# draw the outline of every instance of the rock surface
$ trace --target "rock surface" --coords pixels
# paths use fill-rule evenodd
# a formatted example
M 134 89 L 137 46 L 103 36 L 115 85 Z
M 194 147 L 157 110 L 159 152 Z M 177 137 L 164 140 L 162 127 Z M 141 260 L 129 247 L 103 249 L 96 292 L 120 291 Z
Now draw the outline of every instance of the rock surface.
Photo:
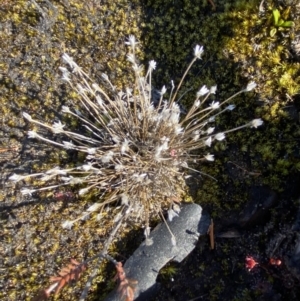
M 138 281 L 137 289 L 135 295 L 135 300 L 141 300 L 146 301 L 153 297 L 159 286 L 156 282 L 157 277 L 160 269 L 164 266 L 171 260 L 180 262 L 193 250 L 200 235 L 206 234 L 210 223 L 210 219 L 208 215 L 202 214 L 202 208 L 196 204 L 188 204 L 183 207 L 178 217 L 175 217 L 172 222 L 167 223 L 176 238 L 176 246 L 172 246 L 170 233 L 164 223 L 159 224 L 151 233 L 150 237 L 153 241 L 153 245 L 147 246 L 143 243 L 126 262 L 124 266 L 127 277 Z M 119 300 L 117 290 L 109 295 L 105 301 L 115 301 Z

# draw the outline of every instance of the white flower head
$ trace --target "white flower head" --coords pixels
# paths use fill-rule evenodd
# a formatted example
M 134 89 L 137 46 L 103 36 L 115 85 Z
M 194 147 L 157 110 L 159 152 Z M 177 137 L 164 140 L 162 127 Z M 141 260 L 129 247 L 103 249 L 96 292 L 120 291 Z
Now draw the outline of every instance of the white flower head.
M 171 121 L 171 124 L 175 125 L 178 124 L 180 116 L 181 115 L 177 112 L 171 112 L 169 119 L 170 123 Z
M 116 164 L 115 167 L 114 167 L 117 172 L 120 172 L 124 170 L 124 165 L 120 164 Z
M 117 144 L 121 143 L 120 142 L 120 137 L 116 136 L 117 135 L 112 135 L 111 137 L 113 142 Z M 107 125 L 109 126 L 113 125 L 113 121 L 112 119 L 110 124 Z
M 60 177 L 61 180 L 67 183 L 68 181 L 69 183 L 72 178 L 73 177 L 62 177 L 64 176 Z
M 214 129 L 216 128 L 213 127 L 209 127 L 206 131 L 207 135 L 211 135 L 209 134 L 213 133 Z
M 127 194 L 123 193 L 120 195 L 121 200 L 121 204 L 127 206 L 129 206 L 129 198 Z
M 66 69 L 68 68 L 63 67 L 59 67 L 59 68 L 62 73 L 62 80 L 64 80 L 68 82 L 69 82 L 71 81 L 70 76 L 70 72 Z
M 221 141 L 225 139 L 225 134 L 223 133 L 220 133 L 216 134 L 214 138 L 219 141 Z
M 262 125 L 263 124 L 263 120 L 259 118 L 260 119 L 255 119 L 251 121 L 250 126 L 256 128 Z
M 197 45 L 196 45 L 194 49 L 194 55 L 196 58 L 201 59 L 202 54 L 204 51 L 203 46 Z
M 195 101 L 194 105 L 197 109 L 200 105 L 200 100 L 199 99 Z
M 209 105 L 211 109 L 218 109 L 220 106 L 219 102 L 216 102 L 214 101 Z
M 62 59 L 73 69 L 74 69 L 75 72 L 79 70 L 79 67 L 75 62 L 72 57 L 71 57 L 66 53 L 65 52 L 62 56 Z
M 83 165 L 77 168 L 85 171 L 90 171 L 92 168 L 92 164 L 93 163 L 89 162 L 88 163 Z
M 134 64 L 133 67 L 134 72 L 135 71 L 137 75 L 141 75 L 143 71 L 143 66 L 141 65 Z
M 212 94 L 215 94 L 217 89 L 217 88 L 216 84 L 214 87 L 213 85 L 210 89 L 210 93 Z
M 227 110 L 231 111 L 234 110 L 236 106 L 233 104 L 229 105 L 226 107 L 226 111 Z
M 55 122 L 52 126 L 52 129 L 53 133 L 58 134 L 58 133 L 62 133 L 64 131 L 63 129 L 65 125 L 60 122 L 62 121 L 57 121 L 59 122 Z
M 60 65 L 59 70 L 64 73 L 65 72 L 69 72 L 67 68 L 63 67 L 62 68 Z
M 82 85 L 78 83 L 76 86 L 77 90 L 80 95 L 84 95 L 86 93 L 87 89 L 88 88 L 86 88 Z
M 174 219 L 173 218 L 178 216 L 178 212 L 177 214 L 173 209 L 169 209 L 167 213 L 168 213 L 168 219 L 170 222 Z
M 55 167 L 46 171 L 46 174 L 51 175 L 65 175 L 67 174 L 65 170 L 61 170 L 60 167 L 56 166 L 58 167 Z
M 40 136 L 35 132 L 37 131 L 31 130 L 33 131 L 28 131 L 28 137 L 31 138 L 37 138 Z
M 127 151 L 128 153 L 129 147 L 129 140 L 125 138 L 121 145 L 121 147 L 120 151 L 123 156 Z
M 26 176 L 16 175 L 18 174 L 14 174 L 8 178 L 10 179 L 8 180 L 12 181 L 17 182 L 24 179 L 25 177 Z
M 145 178 L 147 174 L 145 173 L 141 174 L 133 174 L 132 176 L 135 180 L 137 182 L 141 182 L 145 181 Z
M 70 73 L 63 73 L 62 78 L 60 78 L 64 81 L 70 82 L 71 81 L 70 77 Z
M 164 85 L 161 90 L 160 92 L 161 96 L 165 94 L 167 90 L 165 86 L 166 85 Z
M 74 221 L 70 221 L 68 220 L 62 223 L 62 228 L 67 229 L 71 229 L 74 223 Z
M 208 154 L 203 157 L 208 161 L 214 161 L 214 155 L 212 155 L 208 153 Z
M 211 136 L 207 138 L 204 143 L 206 146 L 210 147 L 212 142 L 212 137 Z
M 172 207 L 174 211 L 178 214 L 180 213 L 181 209 L 179 205 L 174 203 Z
M 200 138 L 200 134 L 198 130 L 194 132 L 193 133 L 193 139 L 191 140 L 196 141 Z
M 201 88 L 197 93 L 197 97 L 200 97 L 208 93 L 209 91 L 207 87 L 206 86 L 206 85 L 202 86 Z
M 75 146 L 72 141 L 68 142 L 69 141 L 64 141 L 62 142 L 64 146 L 64 148 L 69 149 L 74 149 Z
M 127 40 L 126 42 L 125 40 L 125 44 L 129 46 L 133 49 L 135 49 L 136 44 L 138 44 L 134 35 L 130 35 Z
M 79 190 L 79 195 L 82 195 L 86 194 L 89 190 L 89 188 L 83 188 Z
M 169 146 L 168 147 L 169 138 L 168 138 L 164 136 L 165 137 L 161 138 L 162 143 L 163 142 L 161 146 L 160 145 L 161 149 L 162 150 L 168 150 Z
M 181 127 L 177 124 L 175 124 L 174 127 L 174 131 L 176 135 L 178 135 L 182 133 L 183 133 L 183 128 Z
M 62 106 L 62 113 L 71 113 L 70 109 L 68 109 L 70 108 L 66 106 Z
M 153 60 L 152 59 L 149 63 L 149 66 L 150 70 L 155 70 L 156 68 L 156 62 Z
M 102 163 L 107 163 L 111 161 L 113 157 L 114 153 L 112 151 L 108 151 L 101 159 Z
M 67 53 L 63 53 L 62 58 L 67 64 L 69 64 L 73 63 L 73 58 L 68 55 Z
M 102 73 L 101 76 L 104 80 L 109 81 L 108 75 L 106 73 Z
M 247 92 L 252 91 L 250 90 L 256 89 L 254 88 L 258 85 L 253 81 L 249 82 L 245 90 Z
M 24 118 L 28 120 L 28 121 L 32 121 L 32 118 L 28 113 L 24 112 L 22 114 Z

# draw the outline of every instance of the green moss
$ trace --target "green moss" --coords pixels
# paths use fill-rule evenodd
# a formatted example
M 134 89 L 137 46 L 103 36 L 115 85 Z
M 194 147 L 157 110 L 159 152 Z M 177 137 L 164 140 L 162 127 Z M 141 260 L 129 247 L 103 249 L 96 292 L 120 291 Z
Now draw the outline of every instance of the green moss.
M 161 279 L 169 280 L 175 276 L 178 270 L 175 264 L 175 263 L 170 262 L 160 270 L 159 275 L 163 278 Z
M 214 216 L 219 214 L 225 206 L 219 196 L 223 195 L 222 189 L 228 189 L 228 185 L 239 186 L 250 186 L 262 182 L 276 190 L 282 190 L 285 184 L 285 178 L 288 174 L 288 167 L 298 159 L 294 157 L 299 135 L 298 126 L 290 118 L 286 110 L 287 102 L 293 98 L 297 98 L 300 80 L 298 57 L 293 49 L 299 29 L 299 8 L 294 1 L 265 1 L 263 5 L 264 11 L 259 11 L 260 0 L 244 1 L 218 1 L 216 11 L 212 11 L 208 1 L 197 1 L 192 3 L 188 1 L 154 1 L 148 0 L 145 5 L 152 11 L 149 15 L 149 32 L 144 38 L 147 57 L 158 61 L 158 69 L 155 75 L 157 87 L 169 82 L 170 78 L 176 83 L 184 71 L 187 59 L 191 54 L 191 48 L 197 43 L 204 45 L 205 53 L 202 62 L 194 67 L 183 88 L 183 93 L 189 91 L 182 100 L 187 107 L 198 88 L 205 84 L 209 85 L 218 84 L 217 99 L 224 99 L 241 88 L 248 80 L 256 80 L 258 95 L 246 95 L 235 100 L 236 110 L 219 118 L 217 122 L 218 129 L 226 129 L 243 124 L 252 118 L 262 117 L 265 121 L 265 127 L 259 131 L 241 131 L 227 136 L 227 143 L 214 145 L 214 153 L 220 155 L 220 166 L 226 165 L 228 153 L 234 144 L 241 150 L 236 153 L 245 152 L 251 159 L 251 165 L 247 166 L 248 173 L 237 179 L 220 176 L 225 172 L 214 164 L 210 166 L 201 165 L 197 169 L 217 178 L 217 184 L 204 176 L 197 197 L 200 204 L 211 207 Z M 274 23 L 273 9 L 279 10 L 281 20 L 295 22 L 294 26 L 280 27 Z M 276 34 L 271 37 L 270 32 L 276 26 Z M 237 209 L 243 202 L 233 205 Z M 238 200 L 238 193 L 231 197 Z M 236 157 L 230 160 L 236 161 Z

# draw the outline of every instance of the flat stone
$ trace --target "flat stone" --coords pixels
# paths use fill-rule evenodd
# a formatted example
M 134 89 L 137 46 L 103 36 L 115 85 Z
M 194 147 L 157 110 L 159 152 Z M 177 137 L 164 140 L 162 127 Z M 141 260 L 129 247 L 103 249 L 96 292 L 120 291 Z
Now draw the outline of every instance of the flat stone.
M 210 223 L 210 216 L 202 214 L 202 207 L 196 204 L 188 204 L 183 206 L 178 217 L 174 217 L 172 222 L 168 222 L 169 227 L 176 239 L 176 246 L 172 246 L 171 235 L 164 223 L 159 224 L 150 234 L 153 244 L 147 247 L 144 242 L 126 262 L 124 266 L 125 271 L 128 278 L 138 281 L 137 288 L 135 295 L 135 300 L 146 301 L 151 299 L 158 290 L 159 286 L 155 281 L 161 268 L 165 266 L 170 260 L 180 262 L 194 249 L 200 235 L 206 234 Z M 104 301 L 118 301 L 119 297 L 116 289 Z

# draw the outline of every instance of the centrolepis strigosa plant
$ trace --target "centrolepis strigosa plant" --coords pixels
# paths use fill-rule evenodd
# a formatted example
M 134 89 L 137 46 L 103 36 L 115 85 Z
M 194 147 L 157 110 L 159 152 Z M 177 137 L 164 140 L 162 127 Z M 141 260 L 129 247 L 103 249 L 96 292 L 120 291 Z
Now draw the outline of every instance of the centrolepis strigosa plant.
M 10 180 L 17 181 L 30 177 L 38 178 L 44 183 L 49 183 L 49 186 L 28 188 L 21 189 L 22 195 L 30 195 L 36 192 L 68 185 L 80 185 L 79 195 L 83 196 L 93 189 L 103 193 L 103 197 L 84 211 L 76 220 L 68 220 L 63 223 L 63 228 L 71 228 L 74 222 L 87 217 L 92 213 L 114 202 L 121 201 L 122 206 L 126 207 L 130 206 L 132 214 L 144 223 L 146 238 L 149 233 L 149 220 L 153 214 L 162 216 L 162 210 L 167 209 L 170 220 L 179 213 L 179 206 L 175 201 L 180 194 L 187 171 L 194 170 L 189 164 L 205 160 L 214 162 L 214 155 L 203 149 L 209 149 L 214 142 L 223 140 L 227 134 L 245 127 L 257 128 L 264 122 L 260 119 L 255 119 L 242 126 L 225 131 L 216 133 L 213 124 L 215 117 L 226 111 L 234 110 L 235 106 L 228 103 L 240 93 L 252 91 L 255 87 L 255 83 L 251 82 L 243 89 L 222 102 L 209 101 L 209 95 L 216 93 L 217 86 L 208 88 L 204 85 L 196 93 L 193 104 L 187 113 L 183 114 L 177 100 L 177 96 L 183 82 L 192 65 L 202 56 L 203 46 L 195 45 L 194 56 L 177 87 L 172 86 L 168 99 L 163 98 L 167 89 L 163 86 L 158 100 L 152 102 L 152 74 L 156 66 L 156 61 L 151 61 L 144 75 L 144 67 L 138 64 L 135 53 L 137 42 L 134 36 L 130 36 L 126 43 L 130 49 L 127 59 L 131 63 L 136 80 L 123 91 L 117 91 L 106 74 L 101 74 L 106 83 L 105 88 L 92 81 L 89 77 L 74 61 L 68 54 L 61 56 L 69 68 L 61 67 L 63 80 L 68 82 L 80 96 L 81 107 L 80 111 L 70 107 L 63 106 L 62 113 L 72 115 L 82 124 L 79 131 L 69 131 L 67 125 L 58 120 L 51 125 L 35 119 L 24 111 L 22 116 L 30 122 L 47 129 L 55 135 L 55 139 L 43 136 L 33 129 L 27 133 L 29 137 L 69 150 L 75 150 L 85 154 L 85 161 L 72 168 L 54 167 L 48 170 L 29 175 L 11 175 Z M 175 238 L 171 234 L 172 242 L 175 243 Z
M 187 112 L 182 112 L 178 102 L 178 93 L 187 74 L 194 63 L 202 57 L 204 47 L 196 45 L 194 49 L 194 56 L 177 86 L 173 85 L 166 98 L 166 86 L 161 87 L 158 98 L 153 99 L 152 76 L 157 63 L 151 60 L 146 71 L 143 66 L 138 64 L 136 53 L 137 41 L 131 35 L 126 42 L 130 49 L 127 59 L 131 64 L 136 79 L 123 90 L 117 90 L 106 74 L 101 74 L 105 84 L 101 86 L 91 80 L 69 55 L 63 53 L 62 57 L 67 66 L 61 67 L 62 77 L 80 96 L 80 109 L 72 105 L 62 107 L 62 113 L 77 118 L 80 128 L 70 131 L 67 124 L 63 124 L 60 120 L 55 120 L 53 124 L 48 124 L 31 116 L 23 111 L 24 118 L 29 122 L 49 130 L 47 137 L 34 130 L 28 131 L 28 136 L 67 150 L 77 151 L 85 154 L 85 160 L 70 168 L 56 166 L 51 169 L 28 175 L 11 175 L 10 180 L 17 182 L 26 178 L 36 178 L 49 185 L 38 187 L 24 187 L 21 191 L 24 196 L 45 190 L 76 185 L 80 187 L 79 193 L 82 197 L 93 190 L 102 196 L 99 201 L 82 210 L 82 214 L 77 219 L 64 221 L 62 227 L 70 229 L 76 221 L 86 218 L 95 211 L 101 212 L 108 204 L 121 203 L 121 210 L 116 211 L 114 234 L 118 229 L 121 221 L 131 218 L 138 220 L 145 230 L 146 244 L 151 244 L 149 222 L 153 216 L 159 216 L 164 220 L 163 211 L 167 211 L 170 221 L 180 213 L 179 200 L 185 184 L 185 178 L 190 170 L 195 171 L 194 166 L 203 160 L 214 161 L 214 155 L 208 152 L 213 143 L 223 140 L 228 133 L 247 127 L 257 128 L 264 122 L 260 119 L 255 119 L 242 126 L 222 132 L 216 132 L 213 124 L 216 117 L 224 112 L 233 110 L 235 106 L 229 102 L 239 94 L 253 90 L 256 85 L 252 81 L 243 89 L 222 102 L 209 100 L 210 95 L 216 92 L 216 85 L 208 88 L 204 85 L 197 91 L 192 105 Z M 170 230 L 170 244 L 176 245 L 176 238 Z

